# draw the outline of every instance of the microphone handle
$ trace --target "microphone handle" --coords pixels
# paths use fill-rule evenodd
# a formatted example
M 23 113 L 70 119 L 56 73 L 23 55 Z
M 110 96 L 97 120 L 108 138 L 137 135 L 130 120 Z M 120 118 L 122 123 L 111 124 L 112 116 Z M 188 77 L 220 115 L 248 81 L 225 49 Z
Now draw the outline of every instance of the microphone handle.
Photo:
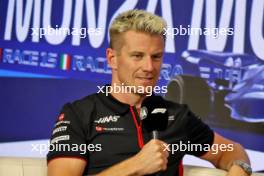
M 158 132 L 159 131 L 156 130 L 152 131 L 152 139 L 158 139 Z M 161 174 L 161 172 L 158 172 L 154 175 L 156 176 L 160 176 Z
M 158 132 L 159 131 L 155 130 L 153 131 L 152 132 L 152 138 L 154 139 L 158 139 Z

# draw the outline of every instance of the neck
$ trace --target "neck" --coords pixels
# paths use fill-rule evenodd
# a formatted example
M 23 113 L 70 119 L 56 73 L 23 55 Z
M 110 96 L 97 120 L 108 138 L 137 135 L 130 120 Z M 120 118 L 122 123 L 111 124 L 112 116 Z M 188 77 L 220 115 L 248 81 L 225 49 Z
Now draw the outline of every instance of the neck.
M 119 93 L 112 92 L 111 95 L 119 101 L 123 103 L 128 104 L 132 106 L 136 106 L 136 107 L 138 110 L 141 106 L 141 104 L 145 97 L 145 95 L 143 95 L 132 93 L 121 92 Z M 116 83 L 114 83 L 112 82 L 111 86 L 122 86 L 120 83 L 120 85 Z

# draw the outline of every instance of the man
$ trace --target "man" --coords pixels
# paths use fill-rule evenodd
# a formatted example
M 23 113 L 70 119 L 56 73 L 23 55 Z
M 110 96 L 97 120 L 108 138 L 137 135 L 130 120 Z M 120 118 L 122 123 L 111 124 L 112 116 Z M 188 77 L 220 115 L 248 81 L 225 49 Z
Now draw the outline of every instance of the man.
M 71 104 L 66 104 L 63 109 L 55 126 L 52 137 L 51 144 L 54 148 L 55 145 L 70 144 L 72 148 L 68 148 L 61 151 L 57 149 L 49 151 L 48 158 L 48 176 L 55 176 L 61 175 L 66 176 L 79 176 L 85 174 L 103 176 L 122 176 L 131 175 L 136 176 L 152 174 L 159 172 L 160 175 L 182 175 L 182 167 L 181 160 L 186 153 L 198 156 L 213 163 L 217 167 L 222 169 L 229 170 L 228 175 L 239 176 L 245 176 L 249 175 L 249 160 L 242 146 L 215 133 L 205 124 L 200 121 L 185 105 L 181 105 L 170 102 L 166 102 L 168 106 L 169 115 L 175 117 L 169 123 L 165 131 L 160 133 L 160 140 L 151 140 L 150 135 L 142 128 L 138 113 L 142 102 L 146 96 L 147 88 L 155 86 L 158 80 L 163 58 L 165 42 L 164 30 L 166 26 L 165 20 L 153 14 L 140 10 L 132 10 L 120 14 L 112 23 L 110 29 L 110 47 L 106 51 L 108 62 L 112 69 L 112 80 L 111 87 L 115 86 L 126 87 L 130 86 L 137 87 L 131 92 L 124 92 L 120 93 L 112 92 L 108 96 L 104 93 L 93 94 Z M 185 143 L 205 145 L 221 145 L 232 146 L 232 150 L 220 150 L 216 152 L 210 149 L 208 152 L 202 151 L 178 151 L 172 154 L 167 148 L 168 144 L 178 144 L 183 141 Z M 89 146 L 85 152 L 75 146 L 84 146 Z M 139 87 L 144 88 L 144 91 L 139 91 Z

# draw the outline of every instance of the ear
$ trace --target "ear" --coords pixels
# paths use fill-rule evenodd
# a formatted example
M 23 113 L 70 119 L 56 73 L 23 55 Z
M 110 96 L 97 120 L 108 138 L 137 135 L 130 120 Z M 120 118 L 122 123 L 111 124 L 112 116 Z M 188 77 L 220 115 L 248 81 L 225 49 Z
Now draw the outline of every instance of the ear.
M 110 48 L 107 48 L 106 51 L 106 55 L 108 64 L 109 64 L 112 69 L 117 69 L 117 53 L 114 49 Z

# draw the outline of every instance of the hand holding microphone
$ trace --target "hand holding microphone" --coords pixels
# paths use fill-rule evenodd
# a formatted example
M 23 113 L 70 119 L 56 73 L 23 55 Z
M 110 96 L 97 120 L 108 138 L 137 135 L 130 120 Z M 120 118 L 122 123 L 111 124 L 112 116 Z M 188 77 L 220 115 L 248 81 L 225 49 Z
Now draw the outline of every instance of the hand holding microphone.
M 169 155 L 168 151 L 164 150 L 166 143 L 156 139 L 153 139 L 149 141 L 134 158 L 135 160 L 133 163 L 135 164 L 139 171 L 139 175 L 146 175 L 156 173 L 160 171 L 165 171 L 167 168 L 168 159 L 167 159 Z
M 140 117 L 142 121 L 143 127 L 147 132 L 152 133 L 152 137 L 153 139 L 148 142 L 136 156 L 137 161 L 135 162 L 140 163 L 138 167 L 140 167 L 143 175 L 156 173 L 160 171 L 163 171 L 167 169 L 168 158 L 169 154 L 165 149 L 166 143 L 158 139 L 158 135 L 159 131 L 162 131 L 166 129 L 168 122 L 168 113 L 163 98 L 159 96 L 151 96 L 144 99 L 141 106 Z

